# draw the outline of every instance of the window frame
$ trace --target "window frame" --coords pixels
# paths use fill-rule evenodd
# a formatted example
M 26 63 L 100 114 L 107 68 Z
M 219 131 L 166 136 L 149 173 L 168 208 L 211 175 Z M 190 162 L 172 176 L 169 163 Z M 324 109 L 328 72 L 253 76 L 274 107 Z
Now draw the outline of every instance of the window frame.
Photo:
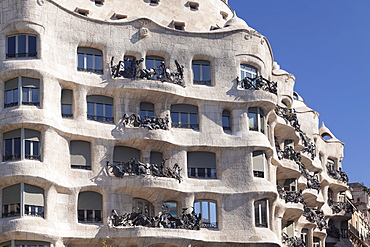
M 141 102 L 140 105 L 140 115 L 141 119 L 149 119 L 154 117 L 154 104 L 147 102 Z
M 259 72 L 257 68 L 246 63 L 241 63 L 239 67 L 240 71 L 240 76 L 242 80 L 245 78 L 256 79 L 259 74 Z
M 248 120 L 249 130 L 252 131 L 257 131 L 263 133 L 265 132 L 265 116 L 263 110 L 259 107 L 249 107 L 248 110 Z
M 73 103 L 74 99 L 73 90 L 71 89 L 62 89 L 61 94 L 61 114 L 63 118 L 73 118 Z M 65 111 L 63 106 L 67 106 L 71 108 Z
M 194 212 L 197 214 L 201 213 L 202 218 L 200 227 L 203 228 L 218 228 L 218 213 L 217 202 L 216 200 L 206 199 L 199 199 L 194 201 Z M 207 209 L 203 211 L 203 203 L 207 204 Z M 211 222 L 213 217 L 214 219 L 215 217 L 215 222 Z M 199 203 L 199 207 L 195 204 Z M 213 208 L 214 209 L 213 216 L 212 214 Z M 207 216 L 207 218 L 203 217 Z
M 231 132 L 231 116 L 230 111 L 226 110 L 223 110 L 222 115 L 222 127 L 225 132 Z
M 193 84 L 198 85 L 212 86 L 212 65 L 211 61 L 205 60 L 192 60 L 192 66 Z M 199 76 L 196 77 L 195 73 L 196 69 L 194 66 L 199 66 Z M 208 72 L 204 71 L 208 68 Z M 207 77 L 208 75 L 209 77 L 209 78 Z
M 87 109 L 87 119 L 99 122 L 105 123 L 109 123 L 113 124 L 114 122 L 114 99 L 108 96 L 100 95 L 87 95 L 86 97 Z M 111 115 L 107 114 L 107 110 L 110 106 L 111 110 Z M 100 107 L 102 111 L 102 116 L 98 115 L 99 113 L 99 109 Z M 89 112 L 92 106 L 93 114 L 92 116 Z
M 87 47 L 82 47 L 82 46 L 77 48 L 77 71 L 88 72 L 94 73 L 97 74 L 104 74 L 104 69 L 103 52 L 99 49 Z M 91 63 L 91 69 L 89 65 L 88 55 L 92 57 Z M 100 61 L 97 61 L 98 60 L 100 56 Z M 79 66 L 83 64 L 83 67 Z
M 187 164 L 188 176 L 189 178 L 204 179 L 217 179 L 217 161 L 216 154 L 212 152 L 200 151 L 189 151 L 191 152 L 187 152 Z M 205 163 L 208 165 L 203 166 L 198 164 L 195 160 L 199 161 L 200 159 L 201 163 Z M 202 162 L 203 159 L 209 159 L 212 161 L 204 161 Z
M 168 213 L 170 213 L 173 217 L 177 218 L 179 217 L 178 202 L 176 201 L 166 201 L 165 200 L 164 205 L 166 205 L 166 209 Z M 171 206 L 171 204 L 176 206 L 172 207 L 174 206 Z M 171 213 L 171 212 L 175 212 L 176 213 Z
M 71 140 L 69 143 L 69 149 L 71 168 L 72 169 L 92 170 L 92 159 L 91 142 L 87 141 L 79 140 Z M 75 161 L 76 157 L 81 156 L 85 156 L 83 155 L 87 155 L 87 157 L 83 157 L 86 159 L 86 163 L 85 165 L 79 164 L 73 164 Z M 73 152 L 75 151 L 74 144 L 76 145 L 79 143 L 80 143 L 84 145 L 88 145 L 88 147 L 82 147 L 83 151 L 79 153 L 77 152 Z M 85 151 L 89 152 L 86 154 L 83 152 Z
M 254 201 L 254 215 L 255 227 L 269 228 L 269 202 L 268 198 L 264 198 L 262 199 L 261 199 Z M 263 204 L 265 204 L 264 207 L 265 205 L 264 215 L 263 212 Z
M 134 197 L 132 201 L 132 207 L 136 209 L 134 210 L 139 209 L 140 211 L 140 212 L 149 217 L 154 217 L 155 215 L 154 207 L 152 203 L 149 201 L 143 198 Z M 146 214 L 145 210 L 145 206 L 147 206 L 148 213 Z M 139 205 L 141 202 L 143 207 L 141 207 Z
M 19 76 L 9 80 L 4 83 L 4 108 L 8 108 L 10 107 L 23 105 L 36 106 L 40 107 L 40 87 L 41 83 L 39 78 L 27 77 L 23 76 Z M 13 80 L 17 80 L 17 87 L 10 85 L 11 83 L 15 84 Z M 9 102 L 8 97 L 8 92 L 11 92 L 11 102 Z M 5 88 L 9 87 L 9 89 Z M 35 102 L 35 98 L 37 98 Z M 8 87 L 7 85 L 8 82 Z
M 38 35 L 32 34 L 26 34 L 20 33 L 18 34 L 8 35 L 6 38 L 6 59 L 29 58 L 38 58 Z M 19 52 L 20 48 L 20 43 L 19 38 L 21 36 L 25 36 L 25 48 L 24 46 L 25 52 L 21 53 Z M 10 41 L 9 39 L 13 37 L 15 37 L 14 50 L 15 54 L 11 54 L 9 53 L 10 45 Z M 34 47 L 32 47 L 35 51 L 36 52 L 30 52 L 31 46 L 30 48 L 30 37 L 34 38 Z M 19 54 L 24 54 L 24 56 L 22 55 L 20 56 Z
M 181 128 L 197 130 L 199 129 L 199 119 L 198 114 L 199 116 L 198 106 L 187 104 L 175 104 L 171 105 L 170 113 L 171 117 L 171 126 L 174 128 Z M 192 123 L 193 120 L 195 115 L 196 123 Z M 187 122 L 182 122 L 185 118 Z M 177 118 L 177 122 L 173 121 Z M 177 114 L 177 117 L 175 117 L 175 114 Z
M 252 157 L 253 173 L 253 177 L 264 178 L 266 178 L 267 172 L 267 163 L 268 163 L 266 154 L 264 150 L 256 150 L 252 152 Z M 257 156 L 262 156 L 263 170 L 262 172 L 260 168 L 258 171 L 257 167 L 257 164 L 256 164 L 258 160 L 254 157 L 259 157 Z
M 77 217 L 78 223 L 88 224 L 95 223 L 103 223 L 103 197 L 100 193 L 93 191 L 81 191 L 83 192 L 79 192 L 78 196 L 77 207 Z M 90 206 L 83 205 L 83 206 L 80 204 L 86 204 L 86 202 L 82 202 L 82 200 L 87 198 L 80 198 L 82 197 L 86 197 L 90 195 L 94 196 L 94 200 L 88 199 L 89 205 Z M 100 201 L 100 206 L 92 205 L 98 203 L 99 199 Z M 81 220 L 81 212 L 83 215 L 83 220 Z M 93 206 L 98 207 L 92 210 Z M 91 212 L 92 217 L 88 218 Z M 91 193 L 89 194 L 86 193 Z

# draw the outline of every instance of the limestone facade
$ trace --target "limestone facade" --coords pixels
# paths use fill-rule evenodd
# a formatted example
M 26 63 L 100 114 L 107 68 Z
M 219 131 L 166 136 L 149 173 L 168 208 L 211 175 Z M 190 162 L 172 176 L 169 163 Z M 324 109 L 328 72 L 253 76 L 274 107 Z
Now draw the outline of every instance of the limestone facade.
M 308 107 L 294 90 L 295 77 L 275 64 L 270 44 L 267 39 L 233 14 L 225 0 L 139 0 L 133 1 L 105 0 L 98 1 L 82 0 L 69 1 L 53 0 L 2 0 L 0 4 L 0 61 L 0 111 L 1 154 L 3 161 L 0 167 L 0 202 L 3 208 L 0 223 L 0 246 L 123 246 L 132 247 L 151 246 L 287 246 L 303 241 L 309 246 L 348 246 L 349 241 L 341 226 L 352 216 L 344 208 L 348 187 L 341 166 L 344 145 L 324 125 L 319 128 L 318 113 Z M 164 203 L 177 218 L 181 227 L 137 225 L 132 218 L 126 225 L 114 225 L 112 209 L 119 215 L 132 215 L 133 211 L 149 217 L 164 215 Z M 165 158 L 165 169 L 178 164 L 182 181 L 168 175 L 155 175 L 160 166 L 148 166 Z M 182 213 L 183 207 L 202 218 L 199 230 L 182 227 L 187 222 Z M 168 128 L 150 129 L 147 123 L 137 122 L 137 115 L 156 117 L 168 124 Z M 328 235 L 327 228 L 343 230 L 338 239 Z M 114 168 L 120 169 L 122 177 L 114 176 Z M 137 158 L 131 167 L 130 158 Z M 332 209 L 333 205 L 339 207 L 338 212 Z

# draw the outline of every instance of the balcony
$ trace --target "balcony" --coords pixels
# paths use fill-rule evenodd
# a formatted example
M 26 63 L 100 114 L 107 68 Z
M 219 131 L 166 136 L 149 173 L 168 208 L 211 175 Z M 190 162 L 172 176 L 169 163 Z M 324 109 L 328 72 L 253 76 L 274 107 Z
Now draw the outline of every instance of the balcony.
M 305 204 L 304 201 L 304 199 L 302 195 L 301 190 L 300 192 L 296 191 L 285 191 L 284 189 L 279 186 L 278 185 L 277 189 L 280 197 L 285 200 L 286 203 L 290 202 L 293 203 L 298 203 Z
M 169 128 L 169 118 L 167 115 L 165 118 L 155 117 L 151 117 L 141 118 L 141 116 L 137 114 L 132 114 L 129 116 L 126 114 L 124 114 L 121 124 L 132 127 L 140 127 L 147 128 L 150 130 L 158 130 L 156 129 L 168 130 Z
M 308 207 L 304 206 L 304 211 L 303 215 L 307 220 L 308 221 L 312 223 L 316 223 L 316 224 L 320 231 L 321 231 L 328 228 L 328 225 L 325 219 L 325 216 L 322 210 L 316 209 L 318 208 Z
M 286 246 L 293 247 L 305 247 L 306 245 L 301 237 L 295 237 L 297 236 L 291 237 L 289 237 L 289 235 L 285 233 L 283 233 L 282 236 L 282 241 Z
M 241 88 L 249 90 L 261 90 L 272 93 L 276 95 L 277 95 L 277 83 L 273 81 L 269 81 L 261 76 L 258 76 L 254 78 L 246 77 L 240 81 L 239 80 L 239 76 L 237 79 L 238 84 Z
M 336 202 L 331 199 L 328 199 L 328 204 L 332 210 L 333 214 L 337 214 L 343 211 L 346 213 L 352 214 L 354 209 L 351 203 L 347 202 L 348 201 L 342 202 Z
M 340 170 L 336 170 L 332 165 L 328 164 L 326 166 L 328 175 L 332 178 L 338 180 L 339 182 L 347 184 L 348 180 L 348 176 L 347 175 L 344 171 Z

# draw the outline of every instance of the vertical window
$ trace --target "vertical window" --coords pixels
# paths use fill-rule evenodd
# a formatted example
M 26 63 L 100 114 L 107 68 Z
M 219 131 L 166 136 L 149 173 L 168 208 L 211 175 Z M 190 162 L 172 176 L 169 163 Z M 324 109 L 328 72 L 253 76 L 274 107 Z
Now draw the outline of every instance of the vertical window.
M 201 227 L 208 228 L 216 228 L 217 226 L 217 206 L 216 201 L 203 199 L 204 200 L 199 200 L 195 201 L 194 205 L 194 209 L 195 213 L 199 214 L 200 213 L 202 218 L 201 221 Z
M 113 123 L 114 119 L 113 118 L 113 98 L 107 97 L 108 96 L 94 95 L 90 95 L 88 96 L 87 97 L 87 117 L 89 120 L 93 120 L 95 121 Z
M 210 62 L 205 60 L 194 60 L 192 61 L 193 79 L 193 84 L 208 85 L 209 87 L 212 83 L 211 82 L 211 71 Z
M 161 163 L 163 160 L 163 154 L 160 152 L 152 152 L 154 151 L 150 152 L 150 164 L 161 164 Z
M 39 79 L 24 77 L 20 77 L 14 78 L 6 82 L 5 83 L 5 102 L 4 107 L 10 107 L 22 104 L 23 105 L 33 105 L 38 106 L 40 105 L 39 100 L 39 93 L 40 83 Z
M 286 179 L 284 183 L 284 190 L 286 191 L 290 191 L 292 192 L 297 191 L 297 180 L 294 178 L 290 178 L 292 179 Z
M 15 129 L 17 130 L 10 131 L 3 134 L 4 146 L 4 152 L 3 161 L 19 160 L 23 159 L 40 160 L 41 162 L 40 147 L 40 132 L 34 130 L 28 129 Z
M 172 127 L 177 128 L 186 128 L 197 129 L 199 128 L 198 119 L 198 107 L 196 106 L 184 104 L 177 104 L 175 105 L 171 105 L 171 113 Z
M 331 159 L 328 159 L 327 162 L 327 167 L 328 167 L 333 170 L 336 170 L 335 161 Z
M 215 153 L 209 152 L 204 152 L 198 151 L 196 152 L 187 152 L 187 157 L 188 177 L 193 178 L 217 178 L 216 171 L 216 158 Z
M 328 200 L 334 201 L 334 193 L 329 187 L 328 192 Z
M 37 38 L 35 35 L 21 34 L 17 34 L 19 35 L 8 36 L 7 39 L 7 51 L 6 58 L 18 58 L 31 57 L 36 58 L 37 56 Z
M 93 223 L 102 222 L 102 195 L 96 192 L 91 191 L 88 191 L 84 192 L 80 192 L 78 198 L 78 222 L 85 223 Z
M 122 146 L 115 146 L 114 149 L 113 158 L 113 162 L 116 164 L 124 162 L 128 162 L 130 159 L 135 158 L 139 160 L 140 160 L 141 154 L 140 155 L 140 150 L 134 148 Z
M 251 78 L 252 79 L 257 77 L 258 71 L 257 69 L 252 66 L 245 64 L 241 64 L 240 67 L 240 73 L 241 79 L 247 78 Z
M 225 109 L 222 113 L 222 126 L 224 131 L 229 131 L 231 130 L 230 123 L 230 112 L 226 110 Z
M 69 89 L 64 89 L 62 90 L 61 101 L 61 105 L 62 117 L 71 118 L 73 117 L 73 91 Z
M 138 213 L 142 213 L 149 217 L 153 217 L 154 215 L 154 206 L 148 201 L 144 199 L 140 198 L 134 198 L 133 201 L 133 210 Z
M 2 195 L 3 211 L 2 216 L 3 218 L 7 217 L 22 216 L 31 216 L 44 217 L 44 190 L 39 187 L 24 183 L 14 185 L 3 188 Z
M 154 117 L 154 105 L 151 103 L 146 102 L 142 102 L 141 104 L 140 102 L 140 115 L 142 119 L 145 119 Z
M 78 169 L 92 170 L 91 169 L 91 149 L 90 142 L 84 141 L 71 141 L 70 144 L 70 154 L 71 168 Z
M 99 74 L 103 74 L 102 51 L 97 49 L 86 47 L 78 47 L 77 51 L 78 61 L 78 65 L 77 69 L 78 71 L 82 71 L 91 72 Z
M 317 237 L 313 237 L 313 247 L 320 247 L 321 246 L 320 241 L 321 243 L 320 238 Z
M 262 110 L 258 107 L 250 107 L 248 110 L 249 128 L 249 130 L 256 131 L 258 131 L 264 133 L 264 114 Z
M 311 246 L 310 242 L 310 238 L 309 231 L 307 228 L 303 228 L 301 231 L 301 238 L 302 240 L 305 244 L 305 246 Z
M 171 201 L 167 201 L 169 202 L 165 202 L 164 204 L 166 207 L 167 212 L 171 214 L 174 217 L 178 217 L 178 207 L 177 202 Z
M 258 177 L 263 178 L 265 177 L 266 163 L 267 163 L 265 153 L 264 151 L 253 151 L 252 159 L 253 167 L 253 171 L 254 177 Z
M 255 226 L 258 227 L 262 227 L 267 228 L 268 226 L 268 201 L 267 199 L 263 199 L 254 202 L 254 208 L 255 222 Z

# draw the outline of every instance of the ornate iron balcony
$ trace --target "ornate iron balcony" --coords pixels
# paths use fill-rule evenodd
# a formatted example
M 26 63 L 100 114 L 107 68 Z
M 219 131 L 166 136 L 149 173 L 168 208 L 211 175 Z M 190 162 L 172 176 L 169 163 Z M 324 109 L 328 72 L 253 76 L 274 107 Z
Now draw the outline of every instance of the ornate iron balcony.
M 276 95 L 277 95 L 277 83 L 273 81 L 269 81 L 261 76 L 258 76 L 254 78 L 247 77 L 243 78 L 245 79 L 239 80 L 239 77 L 237 77 L 237 81 L 239 86 L 244 89 L 253 90 L 261 90 L 272 93 Z
M 125 113 L 121 122 L 123 124 L 126 126 L 137 127 L 142 127 L 147 128 L 151 130 L 158 130 L 156 129 L 168 130 L 169 128 L 169 119 L 167 114 L 165 118 L 153 117 L 151 117 L 141 118 L 141 116 L 137 114 L 132 114 L 129 116 Z
M 333 199 L 328 199 L 328 205 L 329 205 L 333 212 L 333 214 L 337 214 L 341 212 L 341 211 L 345 211 L 347 213 L 353 213 L 353 209 L 352 205 L 348 202 L 338 202 L 331 200 Z
M 332 178 L 337 180 L 343 183 L 348 183 L 348 177 L 347 175 L 344 171 L 340 170 L 336 170 L 332 165 L 328 164 L 326 166 L 328 175 Z
M 158 216 L 148 216 L 146 212 L 139 211 L 134 208 L 132 213 L 126 213 L 120 216 L 117 214 L 116 210 L 112 210 L 112 213 L 109 220 L 114 227 L 122 226 L 125 227 L 137 226 L 154 227 L 158 227 L 178 229 L 199 230 L 201 226 L 207 227 L 209 223 L 201 223 L 201 215 L 194 212 L 194 210 L 190 213 L 186 213 L 189 208 L 183 208 L 181 218 L 175 217 L 168 212 L 167 208 L 164 204 L 162 207 L 162 212 L 160 212 Z
M 156 177 L 161 177 L 176 178 L 181 184 L 182 178 L 180 174 L 182 170 L 176 162 L 172 168 L 165 167 L 165 163 L 166 159 L 162 160 L 161 164 L 146 164 L 142 162 L 135 158 L 131 158 L 128 162 L 113 162 L 113 165 L 107 160 L 107 167 L 112 169 L 111 170 L 115 177 L 122 178 L 125 176 L 142 175 L 142 176 L 149 175 Z
M 285 233 L 283 233 L 282 236 L 283 241 L 282 242 L 287 245 L 285 246 L 292 247 L 306 247 L 306 245 L 301 237 L 295 237 L 297 236 L 292 237 L 289 237 L 289 235 Z
M 305 205 L 304 198 L 302 195 L 302 191 L 286 191 L 282 188 L 279 186 L 277 186 L 277 189 L 280 197 L 285 200 L 286 203 L 290 202 L 293 203 L 300 203 L 304 205 Z
M 184 82 L 183 74 L 184 70 L 184 66 L 179 64 L 176 59 L 175 62 L 177 68 L 176 72 L 171 72 L 170 69 L 166 68 L 165 63 L 162 61 L 160 65 L 156 68 L 152 68 L 140 69 L 140 64 L 145 60 L 142 58 L 138 61 L 135 57 L 133 60 L 125 59 L 120 61 L 115 66 L 113 63 L 114 57 L 112 57 L 111 62 L 111 74 L 113 78 L 121 77 L 126 78 L 130 78 L 135 80 L 140 79 L 154 80 L 158 80 L 162 82 L 167 82 L 179 85 L 185 87 Z M 125 62 L 128 65 L 125 68 Z
M 325 216 L 322 210 L 321 210 L 311 207 L 304 206 L 304 211 L 303 216 L 305 216 L 308 221 L 312 223 L 316 223 L 317 227 L 321 230 L 329 228 L 328 227 L 328 225 L 325 219 Z

